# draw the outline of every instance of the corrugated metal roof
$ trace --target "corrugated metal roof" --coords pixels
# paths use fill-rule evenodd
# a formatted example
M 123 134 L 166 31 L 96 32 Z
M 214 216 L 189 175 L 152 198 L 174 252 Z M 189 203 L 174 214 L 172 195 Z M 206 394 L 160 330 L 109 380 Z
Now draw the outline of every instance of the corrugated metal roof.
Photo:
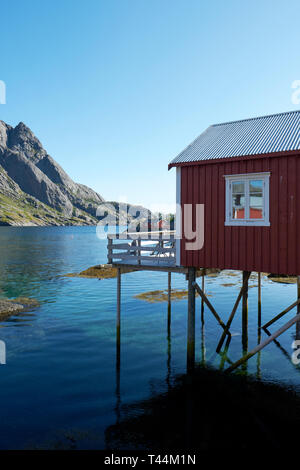
M 171 161 L 170 166 L 181 163 L 226 158 L 256 155 L 288 151 L 300 150 L 300 111 L 293 111 L 284 113 L 213 125 L 209 127 L 176 157 Z

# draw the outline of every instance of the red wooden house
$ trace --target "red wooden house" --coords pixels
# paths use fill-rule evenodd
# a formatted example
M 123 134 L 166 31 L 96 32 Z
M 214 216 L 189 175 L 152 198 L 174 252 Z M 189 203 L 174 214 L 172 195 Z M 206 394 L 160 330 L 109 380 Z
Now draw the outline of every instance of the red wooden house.
M 229 269 L 287 274 L 300 274 L 300 187 L 300 111 L 290 112 L 215 125 L 211 126 L 197 138 L 170 163 L 169 168 L 177 167 L 177 201 L 182 207 L 182 221 L 186 204 L 191 204 L 194 213 L 197 204 L 204 204 L 204 243 L 201 249 L 187 250 L 185 233 L 177 246 L 177 264 L 182 266 Z

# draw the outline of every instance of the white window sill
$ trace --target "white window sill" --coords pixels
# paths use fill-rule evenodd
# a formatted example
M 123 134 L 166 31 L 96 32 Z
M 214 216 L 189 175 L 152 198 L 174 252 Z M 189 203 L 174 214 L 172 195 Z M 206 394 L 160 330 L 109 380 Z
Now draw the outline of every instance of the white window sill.
M 264 221 L 257 221 L 259 220 L 252 221 L 248 220 L 244 220 L 240 219 L 242 220 L 230 221 L 225 221 L 225 226 L 249 226 L 247 227 L 256 226 L 270 226 L 270 222 Z

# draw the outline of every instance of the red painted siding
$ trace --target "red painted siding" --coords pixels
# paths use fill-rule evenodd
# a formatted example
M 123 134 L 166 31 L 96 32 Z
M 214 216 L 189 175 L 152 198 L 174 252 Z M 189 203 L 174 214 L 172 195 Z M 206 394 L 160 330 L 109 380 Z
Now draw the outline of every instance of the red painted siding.
M 181 201 L 184 214 L 184 204 L 205 204 L 205 230 L 204 245 L 201 250 L 193 251 L 186 251 L 184 237 L 181 243 L 181 265 L 188 266 L 228 269 L 232 269 L 291 274 L 300 274 L 300 250 L 298 250 L 298 239 L 300 243 L 300 189 L 296 182 L 300 180 L 300 154 L 291 156 L 268 157 L 256 159 L 215 162 L 181 167 Z M 256 173 L 270 171 L 270 227 L 225 226 L 225 174 L 235 174 Z

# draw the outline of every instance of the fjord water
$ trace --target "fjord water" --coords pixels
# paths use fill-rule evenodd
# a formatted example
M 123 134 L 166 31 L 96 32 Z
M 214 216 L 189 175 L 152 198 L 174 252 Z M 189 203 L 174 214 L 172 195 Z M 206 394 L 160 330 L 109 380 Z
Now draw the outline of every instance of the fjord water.
M 101 280 L 65 277 L 66 273 L 78 272 L 94 265 L 106 262 L 106 239 L 97 238 L 95 227 L 28 227 L 24 228 L 0 227 L 0 297 L 16 298 L 20 296 L 36 298 L 40 303 L 39 307 L 0 322 L 0 340 L 5 341 L 7 350 L 7 364 L 0 366 L 0 398 L 1 402 L 0 445 L 1 449 L 20 448 L 42 448 L 74 445 L 83 448 L 105 448 L 105 429 L 127 414 L 126 406 L 151 397 L 166 390 L 168 384 L 176 375 L 186 372 L 186 332 L 187 300 L 173 301 L 171 330 L 168 338 L 166 303 L 150 303 L 133 298 L 138 293 L 167 288 L 167 274 L 148 271 L 122 275 L 122 335 L 120 380 L 118 384 L 116 369 L 115 324 L 116 310 L 116 279 Z M 279 338 L 280 345 L 272 343 L 260 355 L 252 358 L 243 372 L 256 376 L 261 380 L 272 381 L 297 390 L 300 388 L 300 371 L 290 360 L 295 332 L 295 327 Z M 222 363 L 222 356 L 216 354 L 215 350 L 221 331 L 214 318 L 205 309 L 205 328 L 201 330 L 200 313 L 200 301 L 197 297 L 196 350 L 196 361 L 219 368 Z M 240 272 L 233 276 L 224 271 L 219 276 L 206 278 L 206 290 L 211 301 L 224 321 L 228 318 L 241 283 Z M 263 323 L 294 301 L 297 286 L 273 283 L 264 277 L 262 283 L 262 315 Z M 249 292 L 249 350 L 257 344 L 257 279 L 252 277 Z M 239 309 L 231 329 L 233 335 L 228 352 L 228 360 L 235 361 L 242 355 L 241 314 Z M 186 288 L 187 283 L 183 275 L 172 274 L 172 288 Z M 274 331 L 292 316 L 292 312 L 276 324 Z

